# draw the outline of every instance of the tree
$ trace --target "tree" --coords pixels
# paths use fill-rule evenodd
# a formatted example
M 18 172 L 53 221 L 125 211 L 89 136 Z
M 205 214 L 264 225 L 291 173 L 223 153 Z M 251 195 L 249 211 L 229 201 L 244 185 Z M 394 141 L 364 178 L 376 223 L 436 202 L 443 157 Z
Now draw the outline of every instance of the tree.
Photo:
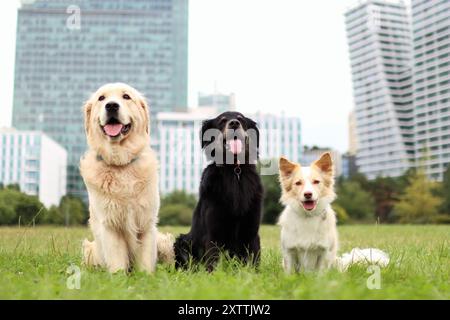
M 80 198 L 68 195 L 62 197 L 59 206 L 60 215 L 64 218 L 64 225 L 77 225 L 86 224 L 88 217 L 88 210 L 85 204 Z M 51 213 L 57 216 L 56 210 Z
M 40 223 L 44 224 L 63 225 L 64 225 L 65 221 L 64 216 L 61 211 L 59 207 L 52 205 L 48 210 L 46 215 L 41 219 Z
M 0 225 L 8 225 L 13 223 L 15 219 L 16 215 L 14 210 L 15 209 L 10 206 L 2 202 L 0 202 Z
M 443 199 L 443 203 L 441 207 L 441 209 L 442 213 L 446 214 L 450 214 L 450 165 L 449 165 L 446 170 L 444 174 L 444 176 L 441 188 L 441 195 Z
M 185 191 L 178 191 L 178 190 L 170 193 L 162 197 L 161 203 L 161 207 L 163 207 L 167 205 L 176 204 L 181 204 L 193 209 L 195 208 L 197 201 L 196 197 L 194 195 L 186 193 Z
M 161 207 L 159 213 L 159 221 L 160 225 L 191 225 L 193 211 L 197 203 L 197 199 L 194 195 L 186 193 L 185 191 L 174 191 L 162 197 L 161 203 Z
M 359 183 L 355 181 L 344 181 L 337 189 L 337 194 L 338 196 L 335 204 L 341 207 L 346 211 L 350 218 L 360 220 L 373 218 L 375 213 L 375 209 L 374 200 L 371 194 L 363 189 Z
M 2 224 L 14 224 L 18 223 L 20 218 L 21 224 L 27 224 L 39 221 L 40 217 L 46 215 L 46 209 L 36 196 L 31 196 L 21 192 L 15 185 L 12 185 L 0 190 L 0 208 L 1 206 L 0 219 Z
M 375 201 L 375 213 L 380 222 L 385 222 L 390 220 L 392 210 L 400 195 L 403 191 L 402 183 L 399 179 L 401 178 L 381 177 L 377 177 L 376 179 L 370 182 L 370 189 Z
M 187 205 L 181 204 L 166 204 L 160 209 L 159 216 L 159 225 L 181 225 L 186 226 L 190 225 L 192 220 L 193 208 L 188 207 Z
M 278 175 L 262 175 L 261 177 L 262 183 L 264 187 L 263 212 L 263 217 L 262 222 L 269 224 L 276 224 L 277 220 L 283 209 L 283 207 L 280 203 L 281 191 L 280 185 L 278 179 Z
M 350 219 L 345 209 L 340 206 L 336 204 L 333 204 L 332 207 L 336 214 L 337 222 L 339 225 L 348 223 Z
M 409 178 L 409 184 L 406 188 L 403 195 L 401 195 L 398 203 L 394 207 L 395 213 L 398 217 L 400 223 L 427 223 L 432 221 L 434 217 L 439 212 L 439 208 L 442 204 L 442 199 L 434 194 L 434 189 L 436 188 L 436 184 L 430 181 L 423 172 L 417 172 Z

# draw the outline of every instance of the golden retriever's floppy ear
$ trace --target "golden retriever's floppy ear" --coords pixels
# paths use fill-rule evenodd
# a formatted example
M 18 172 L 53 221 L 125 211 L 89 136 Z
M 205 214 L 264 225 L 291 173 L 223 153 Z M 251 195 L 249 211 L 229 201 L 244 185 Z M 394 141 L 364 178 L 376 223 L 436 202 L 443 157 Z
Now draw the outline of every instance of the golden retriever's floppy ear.
M 139 102 L 140 106 L 144 109 L 144 117 L 146 124 L 146 131 L 148 134 L 150 130 L 149 125 L 149 109 L 148 104 L 146 99 L 143 95 L 139 94 Z
M 300 167 L 300 165 L 292 162 L 283 157 L 282 156 L 279 160 L 279 164 L 280 176 L 283 177 L 288 177 L 293 173 L 296 168 Z
M 86 134 L 89 134 L 90 125 L 90 121 L 92 108 L 92 104 L 91 100 L 88 100 L 83 107 L 84 117 L 84 121 Z
M 314 165 L 320 169 L 322 171 L 329 174 L 333 174 L 333 163 L 332 158 L 330 152 L 325 152 L 327 153 L 322 154 L 320 158 L 316 161 L 315 160 Z

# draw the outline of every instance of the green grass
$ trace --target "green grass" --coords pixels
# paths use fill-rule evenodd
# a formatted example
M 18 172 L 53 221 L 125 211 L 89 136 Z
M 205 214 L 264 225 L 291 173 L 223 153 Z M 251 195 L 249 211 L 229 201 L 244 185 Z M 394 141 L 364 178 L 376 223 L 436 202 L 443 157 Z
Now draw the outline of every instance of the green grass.
M 340 227 L 340 253 L 345 252 L 354 247 L 376 247 L 387 251 L 391 257 L 391 264 L 381 271 L 381 290 L 369 290 L 366 285 L 369 274 L 364 266 L 354 266 L 344 273 L 333 270 L 320 274 L 285 275 L 282 270 L 279 246 L 279 228 L 272 226 L 263 226 L 261 230 L 262 248 L 262 262 L 259 271 L 233 262 L 222 262 L 212 274 L 205 272 L 177 271 L 171 266 L 159 265 L 156 274 L 150 276 L 142 273 L 122 274 L 111 275 L 101 269 L 87 269 L 81 265 L 81 242 L 83 238 L 92 236 L 87 228 L 53 228 L 49 227 L 25 228 L 0 228 L 0 299 L 422 299 L 450 299 L 450 226 L 393 226 L 353 225 Z M 66 283 L 68 276 L 66 270 L 72 263 L 81 267 L 81 287 L 78 291 L 68 289 Z M 176 234 L 186 231 L 186 228 L 160 228 Z

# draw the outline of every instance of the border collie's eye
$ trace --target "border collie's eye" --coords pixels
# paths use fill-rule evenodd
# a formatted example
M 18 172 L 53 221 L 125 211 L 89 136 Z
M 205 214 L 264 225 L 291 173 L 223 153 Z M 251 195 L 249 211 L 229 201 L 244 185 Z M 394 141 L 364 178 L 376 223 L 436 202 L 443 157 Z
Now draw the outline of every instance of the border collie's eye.
M 101 95 L 98 99 L 98 101 L 103 101 L 105 98 L 105 96 Z
M 129 95 L 128 94 L 124 94 L 123 97 L 123 99 L 128 100 L 130 100 L 131 99 Z
M 294 184 L 298 186 L 302 185 L 302 181 L 298 181 Z
M 315 180 L 314 179 L 313 184 L 318 184 L 321 182 L 319 180 Z
M 226 122 L 226 118 L 221 118 L 219 122 L 222 124 Z

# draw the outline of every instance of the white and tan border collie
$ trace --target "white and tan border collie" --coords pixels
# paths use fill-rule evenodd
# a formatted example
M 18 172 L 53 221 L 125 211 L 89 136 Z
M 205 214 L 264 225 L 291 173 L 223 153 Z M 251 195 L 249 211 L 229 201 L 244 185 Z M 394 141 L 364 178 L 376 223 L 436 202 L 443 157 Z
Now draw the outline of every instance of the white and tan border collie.
M 330 153 L 325 153 L 308 167 L 303 167 L 284 158 L 279 160 L 280 180 L 282 192 L 281 201 L 285 208 L 280 217 L 279 222 L 281 229 L 281 244 L 283 256 L 283 265 L 286 273 L 322 270 L 335 266 L 341 271 L 345 271 L 351 264 L 361 263 L 385 266 L 389 263 L 389 256 L 379 249 L 362 249 L 356 248 L 341 257 L 337 257 L 338 237 L 335 213 L 330 205 L 336 197 L 334 190 L 334 172 L 332 159 Z
M 282 191 L 281 202 L 286 206 L 279 219 L 281 230 L 281 244 L 284 259 L 283 263 L 286 273 L 297 272 L 303 270 L 318 270 L 328 268 L 335 263 L 338 243 L 335 214 L 331 207 L 331 203 L 336 197 L 333 189 L 334 177 L 332 160 L 329 153 L 325 153 L 309 167 L 303 167 L 284 158 L 279 160 L 280 180 Z

